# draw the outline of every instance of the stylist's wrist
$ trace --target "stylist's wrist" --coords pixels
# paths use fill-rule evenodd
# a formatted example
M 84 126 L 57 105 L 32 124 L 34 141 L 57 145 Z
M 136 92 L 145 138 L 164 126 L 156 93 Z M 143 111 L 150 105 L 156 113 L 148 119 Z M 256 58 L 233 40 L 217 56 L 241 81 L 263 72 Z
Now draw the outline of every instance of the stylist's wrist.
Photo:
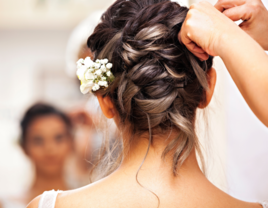
M 234 28 L 227 31 L 223 31 L 220 36 L 218 40 L 214 46 L 214 50 L 217 56 L 219 56 L 222 58 L 231 53 L 233 48 L 238 46 L 236 45 L 239 44 L 239 41 L 244 34 L 243 34 L 244 32 L 240 29 L 237 27 L 238 28 Z
M 223 57 L 231 53 L 234 47 L 237 47 L 237 44 L 240 44 L 240 39 L 246 35 L 247 36 L 248 36 L 245 32 L 238 27 L 235 23 L 230 23 L 232 24 L 226 24 L 227 28 L 226 26 L 224 30 L 219 30 L 219 32 L 216 37 L 215 37 L 213 42 L 211 45 L 211 51 L 213 51 L 213 54 L 209 54 L 211 55 L 218 56 L 222 58 Z
M 246 51 L 248 53 L 254 53 L 254 51 L 252 51 L 252 48 L 256 49 L 257 48 L 261 49 L 260 45 L 255 41 L 246 33 L 241 29 L 237 26 L 236 30 L 233 30 L 222 35 L 222 40 L 217 52 L 219 56 L 220 56 L 224 63 L 229 62 L 231 61 L 229 60 L 234 60 L 237 55 L 242 54 Z M 248 60 L 246 59 L 242 61 L 246 62 Z

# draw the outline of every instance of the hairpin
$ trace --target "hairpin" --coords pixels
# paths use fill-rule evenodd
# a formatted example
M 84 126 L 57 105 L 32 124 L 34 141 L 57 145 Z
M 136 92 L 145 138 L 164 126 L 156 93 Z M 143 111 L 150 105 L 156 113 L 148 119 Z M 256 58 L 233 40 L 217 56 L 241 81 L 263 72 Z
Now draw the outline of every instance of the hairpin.
M 92 61 L 90 57 L 86 57 L 85 59 L 79 59 L 77 62 L 77 76 L 78 78 L 81 82 L 80 90 L 83 94 L 87 94 L 87 93 L 92 91 L 96 91 L 103 88 L 107 88 L 109 84 L 113 82 L 115 77 L 111 71 L 112 65 L 113 67 L 112 63 L 108 63 L 108 59 L 100 59 L 102 60 L 97 59 L 96 62 Z

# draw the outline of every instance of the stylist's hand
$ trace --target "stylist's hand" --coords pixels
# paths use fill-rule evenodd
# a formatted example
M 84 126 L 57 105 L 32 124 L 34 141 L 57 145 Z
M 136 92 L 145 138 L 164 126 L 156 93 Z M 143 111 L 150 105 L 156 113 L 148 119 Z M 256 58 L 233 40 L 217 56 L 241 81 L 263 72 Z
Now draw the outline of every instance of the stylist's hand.
M 202 60 L 207 60 L 210 55 L 215 56 L 220 55 L 220 48 L 222 44 L 222 40 L 227 37 L 227 34 L 239 35 L 238 33 L 242 31 L 235 23 L 223 14 L 212 5 L 209 3 L 204 1 L 196 4 L 193 4 L 188 12 L 179 34 L 179 39 L 194 55 L 198 57 Z
M 268 12 L 261 0 L 220 0 L 216 3 L 215 7 L 224 14 L 228 17 L 234 21 L 243 20 L 243 21 L 239 26 L 246 32 L 262 46 L 264 50 L 268 50 Z

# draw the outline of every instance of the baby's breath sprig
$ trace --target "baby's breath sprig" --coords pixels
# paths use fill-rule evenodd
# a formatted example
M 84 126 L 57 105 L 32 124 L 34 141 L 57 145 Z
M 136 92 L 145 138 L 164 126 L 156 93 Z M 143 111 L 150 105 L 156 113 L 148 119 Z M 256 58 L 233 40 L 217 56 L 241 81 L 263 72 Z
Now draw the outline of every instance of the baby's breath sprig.
M 114 76 L 111 71 L 111 69 L 113 65 L 110 63 L 108 63 L 108 59 L 100 59 L 102 60 L 97 59 L 94 63 L 89 56 L 84 59 L 79 59 L 77 62 L 77 74 L 78 78 L 81 82 L 81 84 L 80 89 L 83 94 L 86 94 L 91 91 L 96 91 L 102 88 L 107 88 L 109 84 L 113 82 L 115 77 Z

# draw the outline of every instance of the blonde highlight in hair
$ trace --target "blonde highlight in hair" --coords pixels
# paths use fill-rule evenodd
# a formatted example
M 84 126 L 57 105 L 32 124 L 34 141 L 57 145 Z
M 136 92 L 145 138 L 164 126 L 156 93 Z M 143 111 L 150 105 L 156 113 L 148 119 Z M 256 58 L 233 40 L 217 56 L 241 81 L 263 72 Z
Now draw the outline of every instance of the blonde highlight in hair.
M 131 148 L 131 143 L 134 136 L 149 133 L 149 141 L 153 143 L 155 134 L 166 133 L 173 130 L 179 131 L 178 136 L 167 145 L 162 155 L 163 160 L 169 152 L 173 152 L 173 163 L 172 167 L 173 173 L 176 176 L 180 167 L 195 147 L 204 167 L 203 157 L 198 139 L 195 132 L 194 120 L 198 105 L 206 99 L 204 92 L 207 88 L 207 72 L 212 66 L 212 56 L 206 61 L 201 61 L 188 51 L 186 47 L 178 41 L 177 35 L 189 9 L 169 0 L 117 0 L 103 15 L 93 34 L 88 38 L 88 45 L 95 54 L 95 59 L 108 58 L 113 64 L 112 72 L 117 79 L 106 89 L 100 90 L 101 95 L 110 97 L 120 117 L 120 130 L 129 132 L 132 136 L 129 141 L 119 142 L 112 148 L 107 144 L 103 146 L 101 158 L 107 158 L 101 161 L 110 161 L 105 163 L 106 171 L 103 176 L 107 175 L 116 169 L 120 164 L 123 158 L 123 148 Z M 111 150 L 119 151 L 112 160 L 107 157 L 112 155 Z

